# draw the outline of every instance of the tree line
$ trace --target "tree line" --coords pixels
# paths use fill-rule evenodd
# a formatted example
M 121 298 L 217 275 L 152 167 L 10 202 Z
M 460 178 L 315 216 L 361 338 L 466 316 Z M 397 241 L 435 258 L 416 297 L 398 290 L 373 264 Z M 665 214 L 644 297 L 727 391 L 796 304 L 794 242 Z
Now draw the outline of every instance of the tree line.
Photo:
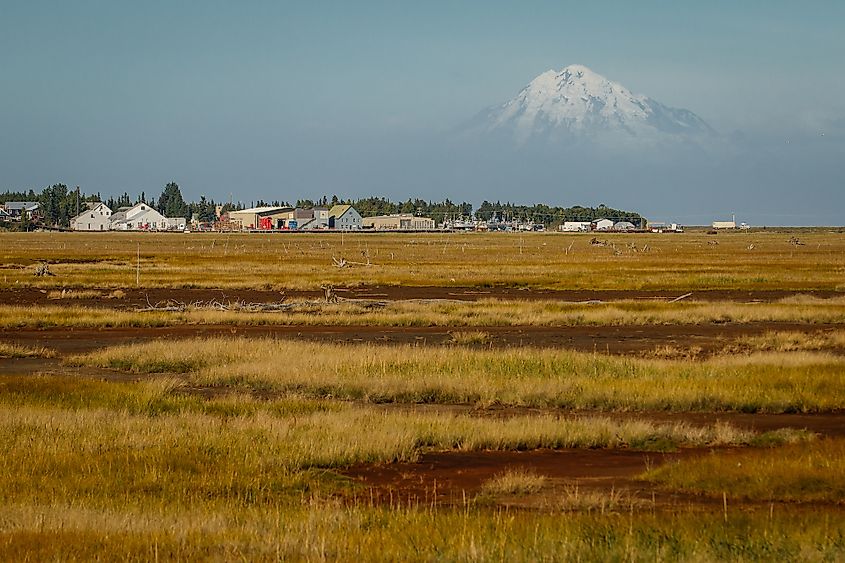
M 521 220 L 551 226 L 568 221 L 592 221 L 603 218 L 619 221 L 628 221 L 642 227 L 644 219 L 639 213 L 611 208 L 603 204 L 596 207 L 571 206 L 565 207 L 543 204 L 525 205 L 484 201 L 475 211 L 473 204 L 466 202 L 456 203 L 448 199 L 438 202 L 417 198 L 396 202 L 384 197 L 372 197 L 353 199 L 342 199 L 335 195 L 329 197 L 325 195 L 317 199 L 298 199 L 295 207 L 329 207 L 342 204 L 352 205 L 362 216 L 369 216 L 407 213 L 419 216 L 428 216 L 439 222 L 449 219 L 469 218 L 474 215 L 478 219 L 487 221 L 497 219 L 501 221 Z M 147 197 L 144 191 L 134 199 L 126 191 L 121 195 L 103 200 L 99 194 L 84 194 L 79 187 L 71 189 L 64 184 L 54 184 L 37 193 L 33 190 L 0 192 L 0 204 L 10 201 L 34 201 L 40 204 L 42 221 L 46 226 L 68 227 L 72 218 L 84 211 L 88 202 L 103 202 L 113 211 L 140 203 L 146 203 L 167 217 L 183 217 L 190 220 L 194 217 L 203 222 L 216 221 L 218 203 L 201 195 L 199 201 L 185 201 L 177 182 L 168 182 L 158 197 Z M 250 206 L 290 206 L 286 201 L 250 201 Z M 222 205 L 222 212 L 245 209 L 244 203 L 229 203 Z
M 530 221 L 547 226 L 561 224 L 567 221 L 593 221 L 601 219 L 609 219 L 615 222 L 627 221 L 640 227 L 644 227 L 645 219 L 637 212 L 616 209 L 602 204 L 596 207 L 573 206 L 569 207 L 551 206 L 545 204 L 525 205 L 484 201 L 475 212 L 476 218 L 489 221 L 495 218 L 501 221 L 508 221 L 515 220 Z

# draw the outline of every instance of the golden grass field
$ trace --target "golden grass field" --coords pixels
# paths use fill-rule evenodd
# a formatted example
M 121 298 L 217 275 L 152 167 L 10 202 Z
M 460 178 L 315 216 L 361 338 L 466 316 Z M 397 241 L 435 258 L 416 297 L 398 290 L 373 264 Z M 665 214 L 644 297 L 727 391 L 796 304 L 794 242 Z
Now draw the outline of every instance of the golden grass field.
M 845 233 L 819 230 L 600 236 L 602 247 L 583 234 L 238 234 L 0 233 L 0 560 L 235 560 L 602 561 L 843 560 L 845 548 Z M 328 286 L 369 290 L 333 302 L 305 292 Z M 291 306 L 271 312 L 248 306 L 255 289 Z M 190 287 L 221 291 L 231 302 L 192 302 Z M 555 290 L 530 298 L 484 292 L 495 288 Z M 282 337 L 246 333 L 248 327 L 288 327 Z M 632 347 L 589 346 L 611 332 Z M 138 296 L 164 290 L 175 311 Z M 35 277 L 35 264 L 46 261 L 53 276 Z M 458 299 L 430 289 L 462 288 Z M 525 335 L 505 340 L 502 330 Z M 355 338 L 365 329 L 376 339 Z M 339 269 L 332 258 L 353 263 Z
M 100 288 L 149 287 L 176 287 L 314 289 L 327 283 L 339 286 L 372 285 L 435 285 L 481 287 L 492 285 L 579 289 L 670 289 L 685 290 L 732 289 L 845 290 L 845 232 L 809 231 L 798 235 L 804 246 L 790 244 L 791 234 L 781 232 L 663 235 L 598 234 L 597 238 L 608 242 L 608 246 L 591 246 L 592 234 L 537 233 L 521 234 L 354 234 L 90 233 L 0 233 L 0 288 L 23 284 L 43 287 Z M 48 261 L 55 277 L 33 279 L 31 267 L 39 261 Z M 349 268 L 334 268 L 332 257 L 355 263 Z

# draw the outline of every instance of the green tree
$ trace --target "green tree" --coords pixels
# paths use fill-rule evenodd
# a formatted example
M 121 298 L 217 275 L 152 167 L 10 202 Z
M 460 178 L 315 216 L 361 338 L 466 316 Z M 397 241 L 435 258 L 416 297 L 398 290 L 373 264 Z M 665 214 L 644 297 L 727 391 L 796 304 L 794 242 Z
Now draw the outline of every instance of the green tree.
M 189 219 L 190 210 L 183 198 L 178 185 L 174 182 L 170 182 L 165 187 L 161 195 L 158 200 L 157 210 L 166 217 L 175 218 L 183 217 Z
M 195 216 L 200 222 L 213 222 L 217 220 L 216 211 L 216 204 L 212 201 L 208 201 L 205 196 L 201 196 L 200 202 L 190 204 L 192 217 Z
M 63 184 L 55 184 L 44 189 L 37 200 L 40 206 L 40 211 L 44 225 L 65 227 L 69 226 L 70 219 L 74 214 L 76 208 L 77 196 L 75 191 L 69 192 L 67 186 Z

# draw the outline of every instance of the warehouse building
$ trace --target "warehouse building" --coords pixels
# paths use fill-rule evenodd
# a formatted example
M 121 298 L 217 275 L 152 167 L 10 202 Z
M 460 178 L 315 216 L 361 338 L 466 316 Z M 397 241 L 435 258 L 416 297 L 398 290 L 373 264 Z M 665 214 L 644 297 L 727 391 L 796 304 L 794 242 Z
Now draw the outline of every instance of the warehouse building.
M 287 228 L 286 222 L 292 218 L 293 207 L 286 207 L 264 206 L 235 211 L 228 212 L 229 220 L 233 227 L 243 230 L 273 230 Z
M 363 228 L 375 230 L 389 230 L 393 231 L 402 230 L 408 231 L 431 230 L 435 230 L 435 221 L 431 218 L 415 216 L 411 214 L 394 214 L 390 215 L 375 216 L 363 218 Z

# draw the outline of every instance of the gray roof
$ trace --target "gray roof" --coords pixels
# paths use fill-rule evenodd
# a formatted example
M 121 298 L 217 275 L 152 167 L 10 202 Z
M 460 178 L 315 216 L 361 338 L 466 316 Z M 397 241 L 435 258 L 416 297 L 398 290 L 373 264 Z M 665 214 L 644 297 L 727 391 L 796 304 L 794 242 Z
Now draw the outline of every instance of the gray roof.
M 36 209 L 40 207 L 39 202 L 8 202 L 4 205 L 6 210 L 26 210 L 28 211 Z

